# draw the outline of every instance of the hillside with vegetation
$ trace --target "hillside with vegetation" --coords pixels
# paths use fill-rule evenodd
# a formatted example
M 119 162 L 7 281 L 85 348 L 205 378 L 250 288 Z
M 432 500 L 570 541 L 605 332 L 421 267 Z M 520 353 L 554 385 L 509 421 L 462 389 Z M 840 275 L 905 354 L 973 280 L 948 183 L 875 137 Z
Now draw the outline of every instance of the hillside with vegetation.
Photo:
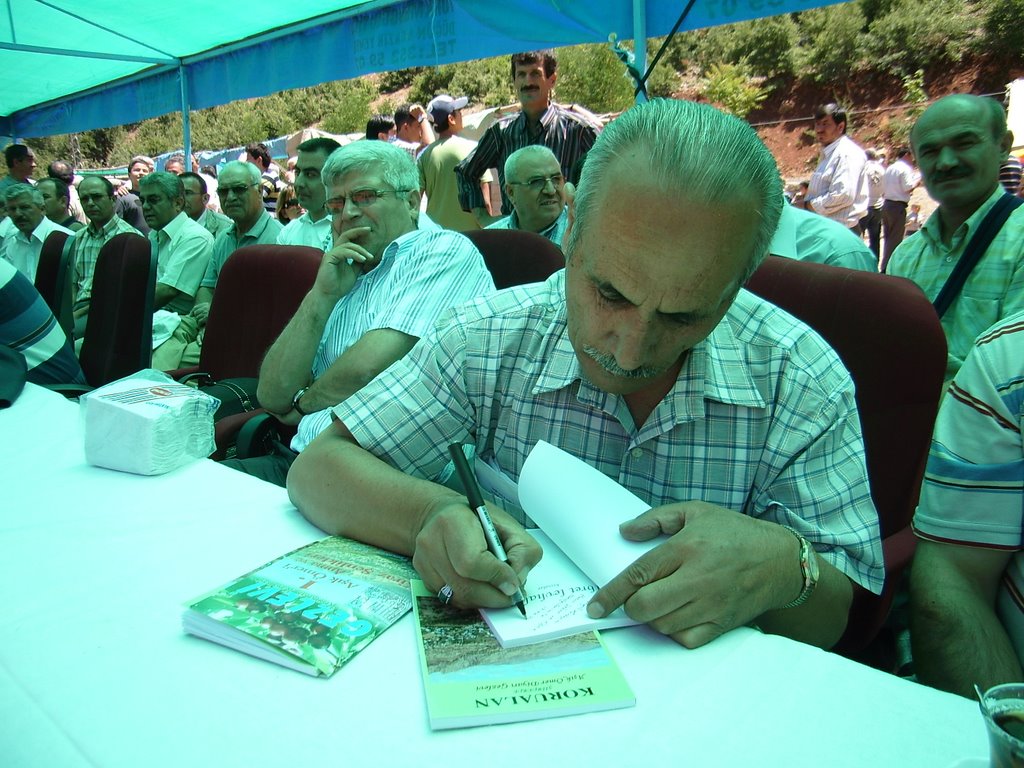
M 864 145 L 890 147 L 905 143 L 913 120 L 930 100 L 954 91 L 1001 95 L 1006 83 L 1024 74 L 1024 0 L 857 0 L 845 4 L 678 35 L 669 42 L 647 85 L 650 95 L 708 100 L 754 123 L 789 178 L 807 174 L 817 152 L 809 120 L 817 103 L 839 101 L 852 111 L 850 131 Z M 390 113 L 403 100 L 424 103 L 440 92 L 468 95 L 474 108 L 513 103 L 507 56 L 429 68 L 412 68 L 283 92 L 191 113 L 193 147 L 218 149 L 276 137 L 311 125 L 336 134 L 361 131 L 372 112 Z M 181 145 L 181 116 L 174 114 L 130 125 L 29 141 L 41 162 L 69 158 L 76 167 L 108 167 L 125 164 L 133 154 L 160 154 Z M 579 104 L 596 113 L 616 113 L 633 103 L 633 87 L 608 45 L 586 45 L 559 49 L 558 102 Z M 661 47 L 664 38 L 648 41 L 649 61 Z

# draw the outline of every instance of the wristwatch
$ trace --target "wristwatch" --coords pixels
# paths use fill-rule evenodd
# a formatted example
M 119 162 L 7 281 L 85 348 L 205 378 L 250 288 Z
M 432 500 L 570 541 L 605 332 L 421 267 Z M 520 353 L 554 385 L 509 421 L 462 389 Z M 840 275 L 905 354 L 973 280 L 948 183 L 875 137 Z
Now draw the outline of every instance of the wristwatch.
M 782 526 L 797 538 L 800 545 L 799 558 L 800 568 L 804 586 L 801 592 L 796 599 L 781 608 L 791 608 L 799 606 L 806 602 L 817 586 L 819 575 L 819 568 L 815 551 L 805 537 L 789 526 Z
M 292 402 L 292 408 L 302 416 L 308 416 L 309 414 L 301 408 L 300 403 L 301 398 L 305 395 L 309 388 L 309 384 L 298 390 L 293 397 Z

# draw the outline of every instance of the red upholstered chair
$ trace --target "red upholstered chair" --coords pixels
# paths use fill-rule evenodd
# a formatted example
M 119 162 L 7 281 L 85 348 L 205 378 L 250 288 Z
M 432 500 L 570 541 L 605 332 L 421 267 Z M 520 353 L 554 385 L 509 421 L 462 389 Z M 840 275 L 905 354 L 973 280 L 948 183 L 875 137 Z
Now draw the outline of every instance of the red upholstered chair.
M 67 337 L 72 339 L 74 322 L 72 312 L 72 290 L 74 267 L 71 256 L 73 237 L 64 232 L 54 231 L 47 237 L 42 246 L 34 283 L 36 288 L 47 304 Z
M 817 331 L 835 350 L 849 370 L 856 387 L 856 397 L 864 435 L 867 467 L 873 500 L 879 513 L 887 580 L 880 598 L 856 586 L 848 627 L 836 650 L 854 657 L 875 637 L 886 617 L 902 574 L 912 558 L 915 540 L 909 526 L 917 501 L 944 378 L 947 351 L 945 336 L 932 305 L 916 285 L 902 278 L 770 256 L 751 278 L 745 287 L 796 316 Z
M 560 248 L 548 239 L 535 233 L 521 230 L 484 229 L 464 233 L 480 251 L 498 289 L 522 284 L 542 281 L 565 265 L 565 258 Z
M 237 249 L 226 261 L 219 276 L 207 321 L 198 366 L 170 372 L 176 379 L 198 377 L 201 382 L 213 382 L 231 378 L 256 378 L 265 353 L 295 313 L 303 298 L 314 283 L 323 255 L 319 249 L 300 246 L 254 245 Z M 265 411 L 257 409 L 218 420 L 215 429 L 216 451 L 213 458 L 224 458 L 227 447 L 233 445 L 237 434 L 247 420 Z
M 115 236 L 103 246 L 98 256 L 94 274 L 92 296 L 79 359 L 87 381 L 94 388 L 149 367 L 152 353 L 152 323 L 157 261 L 149 240 L 138 235 L 126 233 Z

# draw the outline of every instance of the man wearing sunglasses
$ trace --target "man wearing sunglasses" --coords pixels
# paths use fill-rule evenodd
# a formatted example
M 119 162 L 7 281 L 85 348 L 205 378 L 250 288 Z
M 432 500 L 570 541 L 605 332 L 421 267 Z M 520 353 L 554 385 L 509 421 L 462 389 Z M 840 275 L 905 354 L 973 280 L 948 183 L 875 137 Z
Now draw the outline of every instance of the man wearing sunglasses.
M 541 145 L 532 145 L 518 150 L 508 157 L 504 167 L 505 189 L 514 211 L 486 228 L 491 229 L 518 229 L 534 232 L 545 237 L 561 247 L 568 220 L 563 177 L 557 158 L 551 150 Z
M 320 170 L 326 192 L 326 207 L 332 218 L 332 238 L 314 284 L 286 328 L 268 351 L 259 374 L 258 399 L 263 407 L 285 423 L 299 425 L 290 452 L 232 462 L 228 465 L 282 485 L 294 456 L 330 423 L 330 408 L 346 399 L 410 350 L 445 310 L 495 290 L 480 253 L 464 235 L 440 228 L 420 212 L 419 174 L 416 165 L 405 151 L 386 142 L 361 141 L 344 146 L 332 153 Z

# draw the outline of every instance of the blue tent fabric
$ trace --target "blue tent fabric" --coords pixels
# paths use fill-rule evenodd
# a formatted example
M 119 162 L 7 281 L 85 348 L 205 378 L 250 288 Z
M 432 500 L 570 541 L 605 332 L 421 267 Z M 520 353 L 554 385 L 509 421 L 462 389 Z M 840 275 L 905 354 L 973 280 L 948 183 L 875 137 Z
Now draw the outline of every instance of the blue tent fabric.
M 642 14 L 648 37 L 668 34 L 686 3 L 666 0 L 592 0 L 583 3 L 564 0 L 353 0 L 343 3 L 320 0 L 252 0 L 241 6 L 194 0 L 117 2 L 113 0 L 4 0 L 0 15 L 0 68 L 7 73 L 36 72 L 32 93 L 24 94 L 22 77 L 8 75 L 0 84 L 0 133 L 27 138 L 124 124 L 185 109 L 199 109 L 288 89 L 413 66 L 432 66 L 526 50 L 608 40 L 611 33 L 622 39 L 632 39 L 636 14 Z M 694 29 L 817 7 L 836 0 L 697 0 L 681 30 Z M 85 49 L 99 54 L 90 59 Z

